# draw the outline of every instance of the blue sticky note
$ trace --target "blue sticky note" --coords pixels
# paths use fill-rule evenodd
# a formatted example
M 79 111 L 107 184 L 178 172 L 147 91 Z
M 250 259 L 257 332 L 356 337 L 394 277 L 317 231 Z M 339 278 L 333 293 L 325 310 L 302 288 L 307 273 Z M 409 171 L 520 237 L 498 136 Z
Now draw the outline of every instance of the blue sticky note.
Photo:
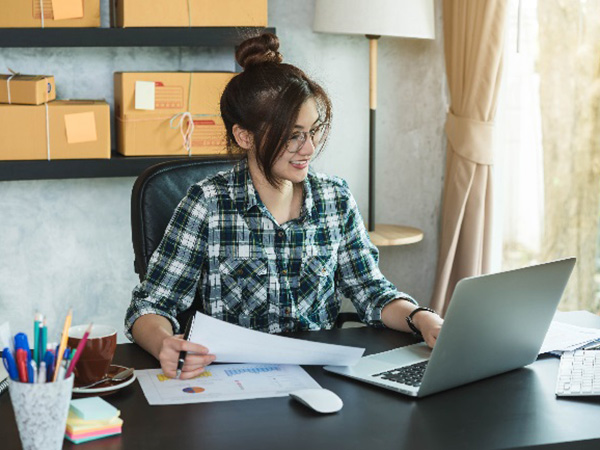
M 120 411 L 100 397 L 90 397 L 79 399 L 71 400 L 70 409 L 75 415 L 84 420 L 105 420 L 116 416 Z

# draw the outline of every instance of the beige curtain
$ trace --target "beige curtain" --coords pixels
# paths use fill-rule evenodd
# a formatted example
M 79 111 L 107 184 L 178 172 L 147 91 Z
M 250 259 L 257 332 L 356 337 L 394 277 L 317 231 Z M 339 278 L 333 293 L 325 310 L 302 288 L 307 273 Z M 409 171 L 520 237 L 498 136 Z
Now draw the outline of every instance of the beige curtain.
M 566 256 L 577 256 L 577 263 L 560 306 L 564 310 L 583 309 L 600 313 L 599 278 L 597 274 L 597 252 L 599 235 L 600 177 L 600 0 L 539 0 L 538 5 L 539 39 L 539 57 L 537 61 L 540 77 L 540 101 L 544 158 L 544 232 L 541 257 L 543 261 Z
M 502 69 L 505 24 L 508 0 L 443 0 L 444 45 L 447 77 L 450 95 L 450 106 L 446 126 L 448 142 L 444 191 L 441 241 L 435 290 L 430 305 L 443 315 L 447 309 L 449 300 L 456 284 L 462 278 L 488 272 L 489 266 L 492 213 L 492 133 Z

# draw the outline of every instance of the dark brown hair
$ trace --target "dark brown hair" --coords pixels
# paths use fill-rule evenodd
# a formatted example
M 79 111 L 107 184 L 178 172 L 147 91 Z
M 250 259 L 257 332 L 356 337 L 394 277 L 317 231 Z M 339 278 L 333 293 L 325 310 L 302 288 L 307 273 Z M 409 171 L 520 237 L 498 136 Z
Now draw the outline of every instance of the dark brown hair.
M 301 107 L 311 97 L 316 101 L 320 122 L 330 123 L 332 113 L 330 99 L 322 87 L 311 79 L 301 70 L 293 65 L 282 63 L 282 55 L 278 52 L 279 40 L 274 34 L 266 33 L 246 40 L 236 50 L 236 60 L 244 70 L 229 81 L 221 97 L 220 105 L 221 115 L 225 123 L 228 152 L 235 153 L 240 151 L 233 134 L 234 124 L 252 133 L 256 150 L 256 158 L 259 166 L 269 183 L 277 187 L 279 182 L 272 173 L 272 168 L 292 133 Z M 319 148 L 324 148 L 326 136 Z

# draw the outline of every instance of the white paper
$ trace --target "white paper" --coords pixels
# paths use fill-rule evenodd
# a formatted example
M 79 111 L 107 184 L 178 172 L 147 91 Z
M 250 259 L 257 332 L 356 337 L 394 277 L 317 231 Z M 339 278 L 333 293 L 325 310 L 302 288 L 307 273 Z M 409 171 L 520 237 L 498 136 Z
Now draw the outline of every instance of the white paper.
M 596 340 L 600 339 L 600 329 L 583 327 L 573 325 L 556 321 L 552 321 L 551 325 L 540 350 L 540 354 L 558 350 L 559 352 L 573 350 Z
M 135 109 L 142 110 L 155 110 L 155 83 L 151 81 L 136 81 L 135 86 Z
M 204 372 L 198 377 L 188 380 L 171 379 L 164 376 L 161 369 L 139 370 L 135 371 L 145 396 L 150 405 L 165 405 L 238 400 L 287 396 L 294 390 L 310 388 L 320 388 L 319 384 L 299 366 L 291 365 L 222 364 L 207 366 Z
M 201 344 L 209 349 L 210 353 L 216 355 L 216 362 L 256 363 L 279 364 L 323 365 L 351 366 L 355 365 L 364 353 L 364 348 L 319 343 L 286 337 L 277 336 L 252 330 L 225 322 L 197 312 L 194 318 L 193 329 L 189 337 L 190 341 Z
M 8 347 L 14 355 L 14 343 L 11 337 L 10 326 L 8 321 L 0 325 L 0 354 L 3 349 Z

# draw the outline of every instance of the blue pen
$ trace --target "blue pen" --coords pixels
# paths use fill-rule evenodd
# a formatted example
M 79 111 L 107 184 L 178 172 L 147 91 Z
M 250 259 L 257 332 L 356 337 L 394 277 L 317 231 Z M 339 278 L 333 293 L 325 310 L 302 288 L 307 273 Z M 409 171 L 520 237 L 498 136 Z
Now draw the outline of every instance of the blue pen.
M 2 355 L 3 363 L 10 377 L 14 381 L 19 381 L 18 371 L 17 368 L 16 363 L 13 356 L 8 347 L 3 350 Z
M 31 383 L 36 383 L 37 367 L 37 366 L 34 360 L 32 359 L 29 363 L 28 368 L 27 366 L 28 372 L 28 382 Z
M 53 353 L 49 350 L 47 350 L 45 356 L 44 355 L 44 360 L 46 364 L 46 377 L 47 381 L 51 381 L 53 378 L 54 361 L 54 357 Z

